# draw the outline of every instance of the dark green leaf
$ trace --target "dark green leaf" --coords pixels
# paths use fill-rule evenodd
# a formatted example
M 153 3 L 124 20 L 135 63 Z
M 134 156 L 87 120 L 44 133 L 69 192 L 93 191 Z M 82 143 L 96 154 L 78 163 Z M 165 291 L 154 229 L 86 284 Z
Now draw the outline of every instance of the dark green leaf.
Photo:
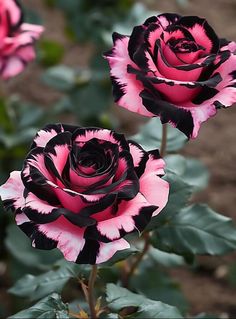
M 79 121 L 85 121 L 91 119 L 89 118 L 95 119 L 102 115 L 102 113 L 106 111 L 110 105 L 111 100 L 108 88 L 100 81 L 91 81 L 89 84 L 82 87 L 77 88 L 74 92 L 70 94 L 71 104 L 74 109 L 75 114 L 77 114 Z
M 75 270 L 79 270 L 79 266 L 75 264 L 67 262 L 62 262 L 58 269 L 47 272 L 37 276 L 32 275 L 28 274 L 23 277 L 17 281 L 13 287 L 9 289 L 9 292 L 15 295 L 22 297 L 28 297 L 32 301 L 40 299 L 48 295 L 53 292 L 60 293 L 67 282 L 71 278 L 75 277 Z
M 204 189 L 208 185 L 209 175 L 207 168 L 202 164 L 199 160 L 191 158 L 186 158 L 180 155 L 170 155 L 165 157 L 165 159 L 167 166 L 167 171 L 173 172 L 178 175 L 183 179 L 183 181 L 190 185 L 197 191 Z
M 37 303 L 31 307 L 22 311 L 21 311 L 16 314 L 9 317 L 9 319 L 33 319 L 31 318 L 38 319 L 69 319 L 68 308 L 67 304 L 64 304 L 61 299 L 61 298 L 58 294 L 54 293 L 53 294 L 41 300 Z
M 202 204 L 203 205 L 196 204 L 183 209 L 179 211 L 174 209 L 173 214 L 168 216 L 165 223 L 156 230 L 152 238 L 152 241 L 155 247 L 165 251 L 173 252 L 181 255 L 190 254 L 201 254 L 220 255 L 236 250 L 236 228 L 231 219 L 222 215 L 216 213 L 207 206 Z
M 186 206 L 189 200 L 189 199 L 193 192 L 193 187 L 182 180 L 182 178 L 175 174 L 168 172 L 164 178 L 169 182 L 170 186 L 170 190 L 168 202 L 166 206 L 162 211 L 160 214 L 153 218 L 147 227 L 147 230 L 151 230 L 156 228 L 164 224 L 168 223 L 168 220 L 172 218 L 172 216 L 176 214 L 176 212 Z
M 41 63 L 45 66 L 52 66 L 60 63 L 63 57 L 64 53 L 64 47 L 59 43 L 53 40 L 49 40 L 45 39 L 39 42 L 39 48 L 40 48 L 38 56 L 40 60 Z
M 160 148 L 161 144 L 162 136 L 162 125 L 159 118 L 154 118 L 150 120 L 149 120 L 147 124 L 145 124 L 139 133 L 131 137 L 131 139 L 132 139 L 139 143 L 143 146 L 145 150 L 150 150 L 158 148 Z M 169 125 L 168 124 L 167 135 L 167 151 L 169 152 L 176 151 L 180 149 L 184 146 L 187 141 L 187 139 L 184 134 L 179 131 L 171 126 Z
M 143 3 L 137 2 L 131 7 L 129 11 L 126 11 L 127 15 L 127 17 L 119 19 L 119 21 L 112 26 L 112 31 L 114 31 L 123 34 L 131 34 L 132 31 L 134 26 L 137 25 L 141 24 L 148 18 L 153 15 L 157 15 L 159 13 L 149 10 L 148 9 Z M 104 33 L 103 31 L 103 36 L 104 40 L 107 45 L 111 45 L 111 32 L 109 33 L 106 29 Z
M 118 312 L 126 307 L 136 307 L 135 312 L 135 318 L 183 318 L 179 312 L 175 307 L 165 304 L 161 302 L 148 299 L 141 295 L 135 294 L 124 288 L 122 288 L 113 284 L 107 284 L 107 297 L 108 307 L 113 311 Z
M 186 160 L 186 168 L 184 173 L 182 176 L 183 180 L 190 185 L 194 187 L 194 189 L 199 191 L 202 190 L 207 187 L 209 180 L 209 173 L 206 167 L 199 160 L 191 158 L 192 159 L 188 158 Z
M 165 252 L 155 248 L 151 247 L 148 252 L 148 255 L 159 264 L 166 267 L 176 267 L 181 266 L 185 264 L 185 261 L 183 257 L 176 254 L 170 253 Z
M 175 281 L 170 278 L 166 272 L 151 259 L 148 258 L 143 261 L 138 270 L 131 279 L 130 284 L 130 288 L 140 294 L 145 295 L 145 297 L 171 305 L 177 307 L 184 314 L 187 310 L 187 303 L 180 289 L 180 285 Z
M 14 224 L 11 224 L 7 229 L 7 236 L 5 242 L 7 248 L 14 258 L 22 264 L 30 268 L 35 268 L 39 270 L 51 270 L 51 265 L 61 258 L 61 254 L 58 250 L 46 251 L 41 250 L 31 247 L 30 239 Z
M 59 66 L 52 67 L 46 70 L 43 75 L 42 79 L 46 84 L 55 89 L 62 91 L 67 91 L 71 89 L 75 86 L 76 79 L 76 75 L 74 70 L 64 65 L 57 65 Z
M 108 261 L 102 264 L 101 263 L 101 267 L 107 266 L 111 266 L 118 262 L 119 262 L 126 259 L 130 256 L 139 252 L 139 251 L 136 247 L 132 246 L 134 247 L 120 251 L 119 251 Z

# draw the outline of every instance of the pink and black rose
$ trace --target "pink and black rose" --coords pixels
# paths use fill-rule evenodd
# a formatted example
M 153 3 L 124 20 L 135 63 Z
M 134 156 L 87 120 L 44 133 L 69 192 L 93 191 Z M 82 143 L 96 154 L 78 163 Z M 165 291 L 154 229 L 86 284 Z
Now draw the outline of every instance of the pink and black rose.
M 191 138 L 195 138 L 198 134 L 201 123 L 205 121 L 210 117 L 215 115 L 218 108 L 230 106 L 236 101 L 236 43 L 220 39 L 205 19 L 194 16 L 182 16 L 175 14 L 164 14 L 151 17 L 145 21 L 143 25 L 136 26 L 130 36 L 113 33 L 114 47 L 104 55 L 109 63 L 115 101 L 121 106 L 131 111 L 150 117 L 159 116 L 163 124 L 169 122 Z
M 43 26 L 35 25 L 23 22 L 23 15 L 22 10 L 17 0 L 1 0 L 0 3 L 0 75 L 3 79 L 7 79 L 13 77 L 22 72 L 25 67 L 27 63 L 35 59 L 35 54 L 34 43 L 40 36 L 43 31 Z
M 129 243 L 122 237 L 136 230 L 141 233 L 152 217 L 158 214 L 168 202 L 169 184 L 161 178 L 164 174 L 165 163 L 160 157 L 158 150 L 147 152 L 134 142 L 125 139 L 124 135 L 106 129 L 92 128 L 82 128 L 60 124 L 47 126 L 38 132 L 35 138 L 30 151 L 25 160 L 22 171 L 13 171 L 6 183 L 0 187 L 0 195 L 6 209 L 12 209 L 15 213 L 16 223 L 30 238 L 34 247 L 41 249 L 60 249 L 66 259 L 77 263 L 92 264 L 104 262 L 113 256 L 117 251 L 129 248 Z

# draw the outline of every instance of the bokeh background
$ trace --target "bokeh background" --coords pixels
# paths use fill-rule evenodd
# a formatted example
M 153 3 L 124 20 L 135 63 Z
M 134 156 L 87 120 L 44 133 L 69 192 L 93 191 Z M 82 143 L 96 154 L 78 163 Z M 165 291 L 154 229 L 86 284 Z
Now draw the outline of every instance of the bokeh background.
M 46 122 L 61 121 L 86 125 L 97 125 L 115 128 L 128 134 L 134 134 L 145 120 L 141 117 L 112 105 L 111 87 L 108 76 L 108 67 L 101 57 L 102 52 L 111 46 L 111 30 L 129 34 L 135 24 L 141 23 L 150 15 L 165 12 L 175 12 L 185 15 L 196 15 L 206 18 L 219 36 L 236 41 L 236 0 L 153 0 L 141 1 L 123 0 L 119 1 L 105 0 L 96 1 L 88 0 L 21 0 L 27 21 L 45 25 L 45 32 L 37 47 L 38 57 L 36 62 L 27 67 L 24 73 L 6 83 L 1 83 L 0 114 L 0 181 L 4 181 L 12 169 L 19 168 L 35 130 Z M 236 146 L 236 105 L 226 110 L 219 111 L 217 115 L 202 126 L 198 138 L 188 143 L 181 153 L 200 159 L 210 170 L 210 181 L 207 189 L 195 196 L 194 200 L 204 202 L 217 211 L 236 220 Z M 188 305 L 188 313 L 192 315 L 203 312 L 213 313 L 232 318 L 236 318 L 236 253 L 223 257 L 200 257 L 196 267 L 187 267 L 175 268 L 168 270 L 175 285 L 181 289 Z M 6 293 L 14 280 L 20 277 L 21 272 L 14 267 L 17 256 L 12 259 L 7 229 L 13 220 L 5 214 L 0 216 L 0 318 L 19 311 L 22 301 Z M 26 265 L 16 264 L 23 269 Z

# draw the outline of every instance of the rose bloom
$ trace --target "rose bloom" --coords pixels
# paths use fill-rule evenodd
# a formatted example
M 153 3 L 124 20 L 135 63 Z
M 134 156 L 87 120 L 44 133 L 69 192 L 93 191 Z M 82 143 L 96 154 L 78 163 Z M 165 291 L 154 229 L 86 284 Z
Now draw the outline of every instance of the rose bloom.
M 60 249 L 66 259 L 78 263 L 91 264 L 104 262 L 113 256 L 117 251 L 129 248 L 129 243 L 122 237 L 136 230 L 141 233 L 152 217 L 158 214 L 168 202 L 169 185 L 163 178 L 165 162 L 160 157 L 158 150 L 147 152 L 143 150 L 141 146 L 132 141 L 127 141 L 123 135 L 106 129 L 92 128 L 82 128 L 60 124 L 47 126 L 38 132 L 35 138 L 30 151 L 25 160 L 22 171 L 13 171 L 6 183 L 0 187 L 0 195 L 6 209 L 10 208 L 14 211 L 17 225 L 30 237 L 33 247 L 41 249 L 52 249 L 56 247 Z
M 35 59 L 35 54 L 34 43 L 36 39 L 38 39 L 43 31 L 43 27 L 42 26 L 25 23 L 23 23 L 23 14 L 21 9 L 17 1 L 13 0 L 1 0 L 0 3 L 0 75 L 3 79 L 7 79 L 13 77 L 22 72 L 26 64 L 34 59 Z
M 231 106 L 236 100 L 236 57 L 234 53 L 236 48 L 236 43 L 220 39 L 205 19 L 194 16 L 182 16 L 175 14 L 164 14 L 151 17 L 145 21 L 143 25 L 136 26 L 130 36 L 113 33 L 114 47 L 104 55 L 109 63 L 115 101 L 121 106 L 131 111 L 150 117 L 159 116 L 162 123 L 170 123 L 191 138 L 195 138 L 198 134 L 201 123 L 215 115 L 217 108 Z

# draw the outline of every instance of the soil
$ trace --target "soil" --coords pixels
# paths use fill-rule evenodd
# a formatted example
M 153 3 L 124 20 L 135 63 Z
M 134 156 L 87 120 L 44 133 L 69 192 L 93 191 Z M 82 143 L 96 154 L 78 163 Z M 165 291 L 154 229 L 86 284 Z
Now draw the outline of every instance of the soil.
M 225 110 L 220 110 L 216 116 L 203 125 L 197 139 L 189 142 L 184 151 L 185 155 L 193 156 L 203 161 L 209 169 L 211 174 L 210 184 L 207 190 L 197 195 L 196 200 L 208 203 L 215 210 L 232 218 L 236 221 L 236 215 L 235 211 L 236 203 L 235 189 L 236 183 L 236 146 L 235 142 L 236 132 L 236 106 Z M 190 305 L 190 314 L 196 314 L 202 312 L 208 312 L 220 314 L 232 318 L 236 318 L 236 290 L 228 285 L 225 276 L 229 265 L 235 261 L 235 254 L 222 258 L 200 257 L 199 261 L 202 271 L 192 272 L 186 269 L 176 269 L 171 272 L 173 277 L 179 282 Z M 147 4 L 159 12 L 176 12 L 186 15 L 196 15 L 207 18 L 208 22 L 213 26 L 219 36 L 236 41 L 236 0 L 189 0 L 186 6 L 179 5 L 173 0 L 149 0 Z M 88 46 L 79 46 L 72 44 L 63 36 L 64 22 L 61 11 L 45 9 L 42 0 L 23 0 L 26 5 L 39 12 L 43 19 L 46 29 L 44 37 L 48 39 L 55 39 L 64 45 L 66 53 L 63 63 L 74 66 L 79 65 L 85 65 L 88 61 L 90 49 Z M 41 83 L 40 78 L 42 71 L 40 67 L 32 63 L 21 76 L 11 81 L 6 86 L 6 91 L 13 92 L 19 94 L 24 98 L 42 104 L 49 105 L 58 98 L 58 94 Z M 140 121 L 140 117 L 123 110 L 115 110 L 116 114 L 124 120 L 124 128 L 130 131 L 134 131 Z

